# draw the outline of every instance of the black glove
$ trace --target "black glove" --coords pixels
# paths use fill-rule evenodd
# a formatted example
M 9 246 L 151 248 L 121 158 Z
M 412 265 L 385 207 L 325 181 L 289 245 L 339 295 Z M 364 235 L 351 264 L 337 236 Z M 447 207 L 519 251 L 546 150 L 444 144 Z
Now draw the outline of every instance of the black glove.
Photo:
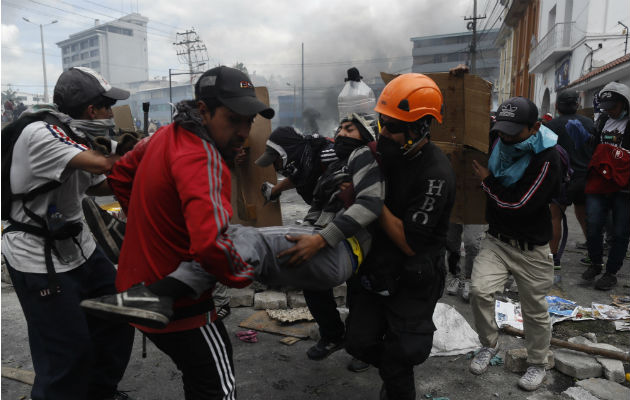
M 109 138 L 103 137 L 96 137 L 93 142 L 93 150 L 95 150 L 101 153 L 106 156 L 112 155 L 111 154 L 111 141 Z
M 119 136 L 118 144 L 116 150 L 116 154 L 121 156 L 133 149 L 133 147 L 139 142 L 138 138 L 134 135 L 130 133 L 125 133 Z

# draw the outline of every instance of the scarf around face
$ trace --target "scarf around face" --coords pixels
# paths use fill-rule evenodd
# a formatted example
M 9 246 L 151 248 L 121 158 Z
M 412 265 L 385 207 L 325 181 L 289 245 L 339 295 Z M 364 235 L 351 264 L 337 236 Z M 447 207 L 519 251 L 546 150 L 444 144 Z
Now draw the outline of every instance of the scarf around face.
M 507 187 L 511 186 L 521 179 L 533 155 L 541 152 L 557 144 L 557 135 L 547 127 L 541 125 L 539 131 L 522 142 L 511 145 L 504 144 L 501 140 L 498 140 L 492 151 L 488 164 L 489 170 L 492 174 L 503 186 Z
M 79 142 L 87 142 L 92 148 L 96 138 L 103 137 L 110 140 L 110 133 L 114 128 L 115 124 L 113 119 L 98 119 L 94 120 L 74 119 L 68 115 L 60 112 L 55 104 L 37 104 L 28 108 L 22 115 L 27 116 L 33 116 L 45 113 L 51 114 L 60 120 L 63 124 L 67 125 L 76 136 L 84 140 Z

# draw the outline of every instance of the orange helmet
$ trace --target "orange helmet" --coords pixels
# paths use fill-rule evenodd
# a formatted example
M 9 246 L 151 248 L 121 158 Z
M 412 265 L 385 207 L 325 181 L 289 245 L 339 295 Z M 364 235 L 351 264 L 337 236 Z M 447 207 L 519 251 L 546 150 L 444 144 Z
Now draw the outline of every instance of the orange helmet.
M 442 120 L 442 104 L 443 99 L 441 91 L 435 82 L 430 78 L 425 75 L 417 73 L 406 73 L 395 78 L 386 85 L 377 102 L 375 111 L 386 116 L 407 122 L 413 122 L 418 120 L 425 116 L 430 115 L 437 119 L 441 124 Z

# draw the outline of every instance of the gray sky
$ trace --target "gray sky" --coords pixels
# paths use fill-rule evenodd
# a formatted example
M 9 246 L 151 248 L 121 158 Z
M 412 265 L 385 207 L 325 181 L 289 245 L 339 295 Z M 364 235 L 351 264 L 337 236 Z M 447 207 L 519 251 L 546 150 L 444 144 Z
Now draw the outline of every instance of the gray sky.
M 176 33 L 194 27 L 207 47 L 211 66 L 219 64 L 230 66 L 237 62 L 243 62 L 250 72 L 288 82 L 300 82 L 301 42 L 305 47 L 305 87 L 329 85 L 342 81 L 348 68 L 356 65 L 366 79 L 376 76 L 379 71 L 407 72 L 411 65 L 411 37 L 466 31 L 464 17 L 472 14 L 472 0 L 444 0 L 440 1 L 418 0 L 312 0 L 308 1 L 266 0 L 123 0 L 117 1 L 63 0 L 2 0 L 1 17 L 2 22 L 1 83 L 4 91 L 10 83 L 15 90 L 43 93 L 43 79 L 39 27 L 21 20 L 25 17 L 38 24 L 58 19 L 59 23 L 44 27 L 44 32 L 49 94 L 61 71 L 61 51 L 55 44 L 72 34 L 92 26 L 97 17 L 102 23 L 136 11 L 149 18 L 149 77 L 168 75 L 168 68 L 184 68 L 179 62 L 173 44 Z M 479 0 L 478 12 L 482 13 L 485 7 L 494 5 L 493 0 Z

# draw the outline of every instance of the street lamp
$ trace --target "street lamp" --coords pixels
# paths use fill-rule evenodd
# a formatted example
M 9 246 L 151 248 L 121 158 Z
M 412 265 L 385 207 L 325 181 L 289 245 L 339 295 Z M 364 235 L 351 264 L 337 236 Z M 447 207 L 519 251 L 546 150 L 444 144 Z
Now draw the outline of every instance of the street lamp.
M 46 67 L 44 47 L 43 27 L 45 26 L 54 24 L 58 22 L 56 19 L 46 24 L 38 24 L 31 21 L 28 18 L 22 17 L 23 20 L 30 23 L 35 25 L 39 25 L 41 42 L 42 54 L 43 71 L 44 79 L 44 103 L 48 103 L 49 99 L 48 98 L 48 89 L 47 82 Z

